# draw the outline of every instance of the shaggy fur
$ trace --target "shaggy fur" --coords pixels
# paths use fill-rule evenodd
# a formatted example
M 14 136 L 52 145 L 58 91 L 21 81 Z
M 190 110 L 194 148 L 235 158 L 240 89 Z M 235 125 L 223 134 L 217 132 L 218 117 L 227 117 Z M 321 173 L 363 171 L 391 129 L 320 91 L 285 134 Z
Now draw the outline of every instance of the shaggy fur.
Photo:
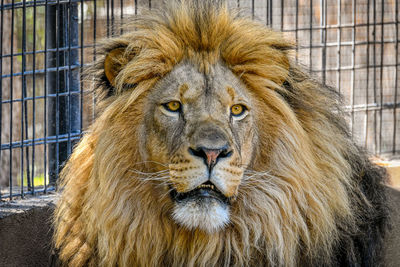
M 100 110 L 99 116 L 74 151 L 62 172 L 62 195 L 55 212 L 55 246 L 59 251 L 60 260 L 67 266 L 348 266 L 378 266 L 381 262 L 380 254 L 387 217 L 386 199 L 383 188 L 384 172 L 369 161 L 365 155 L 353 142 L 345 124 L 336 93 L 313 79 L 291 61 L 292 44 L 284 39 L 281 33 L 275 32 L 254 21 L 228 9 L 224 4 L 214 4 L 210 1 L 188 1 L 174 2 L 161 12 L 155 11 L 133 19 L 124 35 L 108 40 L 104 45 L 104 55 L 112 53 L 113 59 L 101 58 L 88 73 L 93 82 Z M 145 150 L 139 145 L 144 137 L 140 128 L 143 124 L 146 99 L 149 90 L 183 60 L 193 63 L 201 72 L 208 73 L 214 64 L 222 62 L 243 82 L 254 100 L 255 110 L 259 110 L 255 117 L 258 146 L 254 148 L 253 157 L 245 172 L 234 201 L 230 208 L 230 223 L 222 230 L 211 233 L 179 227 L 171 218 L 173 204 L 167 192 L 160 195 L 159 180 L 146 178 L 169 178 L 166 171 L 145 162 Z

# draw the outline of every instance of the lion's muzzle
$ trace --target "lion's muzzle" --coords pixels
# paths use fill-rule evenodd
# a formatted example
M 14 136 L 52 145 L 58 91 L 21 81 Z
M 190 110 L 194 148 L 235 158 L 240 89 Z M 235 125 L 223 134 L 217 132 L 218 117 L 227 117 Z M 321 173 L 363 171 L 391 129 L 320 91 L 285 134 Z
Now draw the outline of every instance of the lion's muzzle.
M 232 165 L 238 157 L 237 153 L 232 146 L 232 138 L 230 134 L 215 121 L 207 121 L 194 124 L 187 146 L 181 150 L 181 155 L 191 162 L 187 165 L 181 165 L 180 169 L 171 164 L 170 165 L 172 185 L 170 189 L 170 195 L 175 203 L 173 214 L 174 220 L 179 224 L 189 229 L 201 229 L 209 233 L 214 232 L 224 227 L 229 221 L 230 197 L 234 195 L 240 183 L 241 173 L 236 177 L 235 173 L 237 167 Z

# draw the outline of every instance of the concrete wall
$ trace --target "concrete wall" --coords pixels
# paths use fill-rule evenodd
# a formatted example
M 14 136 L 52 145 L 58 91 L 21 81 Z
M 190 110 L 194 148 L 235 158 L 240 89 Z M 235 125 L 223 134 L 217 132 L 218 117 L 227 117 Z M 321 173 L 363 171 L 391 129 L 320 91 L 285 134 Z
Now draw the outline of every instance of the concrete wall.
M 17 266 L 21 267 L 28 266 L 32 267 L 43 266 L 49 266 L 52 230 L 50 218 L 54 207 L 55 195 L 48 195 L 16 201 L 13 203 L 0 203 L 0 267 L 6 267 Z
M 400 266 L 400 191 L 394 188 L 388 187 L 389 207 L 392 212 L 391 217 L 391 228 L 389 232 L 386 237 L 386 240 L 384 248 L 385 254 L 385 266 L 390 267 L 396 267 Z

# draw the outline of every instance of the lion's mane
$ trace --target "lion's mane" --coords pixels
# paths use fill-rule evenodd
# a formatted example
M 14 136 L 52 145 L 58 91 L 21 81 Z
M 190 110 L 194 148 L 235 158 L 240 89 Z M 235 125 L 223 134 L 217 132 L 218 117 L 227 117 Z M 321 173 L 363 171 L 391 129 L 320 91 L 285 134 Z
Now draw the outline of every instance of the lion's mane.
M 99 115 L 75 149 L 62 172 L 62 195 L 55 212 L 55 228 L 54 243 L 63 264 L 73 266 L 223 266 L 269 265 L 273 266 L 324 265 L 374 266 L 379 263 L 383 234 L 387 219 L 383 181 L 385 176 L 352 141 L 339 106 L 338 97 L 334 91 L 311 78 L 291 60 L 293 46 L 281 34 L 228 9 L 224 4 L 216 5 L 209 1 L 174 1 L 161 12 L 156 11 L 136 17 L 126 28 L 125 34 L 105 42 L 101 53 L 105 55 L 116 48 L 123 48 L 124 52 L 115 80 L 111 86 L 104 71 L 105 57 L 100 58 L 88 72 L 96 92 Z M 244 177 L 231 211 L 231 222 L 224 230 L 211 234 L 197 230 L 189 231 L 174 223 L 170 216 L 172 205 L 167 193 L 160 196 L 156 182 L 141 178 L 151 175 L 158 175 L 147 168 L 143 158 L 144 149 L 138 145 L 143 137 L 138 129 L 145 115 L 142 111 L 147 92 L 181 60 L 189 60 L 206 72 L 212 64 L 222 61 L 240 78 L 257 101 L 258 110 L 271 113 L 277 121 L 269 121 L 261 114 L 256 114 L 257 132 L 259 143 L 253 160 Z

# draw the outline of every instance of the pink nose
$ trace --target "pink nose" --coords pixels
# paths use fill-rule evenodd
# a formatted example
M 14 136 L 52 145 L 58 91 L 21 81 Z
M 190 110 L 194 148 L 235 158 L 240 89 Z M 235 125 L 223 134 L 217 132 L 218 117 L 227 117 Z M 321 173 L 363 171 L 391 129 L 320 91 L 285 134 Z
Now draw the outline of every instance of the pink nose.
M 220 158 L 226 158 L 231 156 L 233 152 L 228 150 L 227 146 L 225 147 L 220 148 L 222 149 L 211 149 L 203 147 L 199 147 L 196 149 L 189 148 L 189 152 L 193 155 L 204 159 L 205 164 L 207 165 L 210 170 L 215 166 Z
M 204 152 L 206 156 L 206 162 L 209 167 L 214 166 L 216 164 L 218 156 L 221 154 L 222 150 L 204 149 Z

